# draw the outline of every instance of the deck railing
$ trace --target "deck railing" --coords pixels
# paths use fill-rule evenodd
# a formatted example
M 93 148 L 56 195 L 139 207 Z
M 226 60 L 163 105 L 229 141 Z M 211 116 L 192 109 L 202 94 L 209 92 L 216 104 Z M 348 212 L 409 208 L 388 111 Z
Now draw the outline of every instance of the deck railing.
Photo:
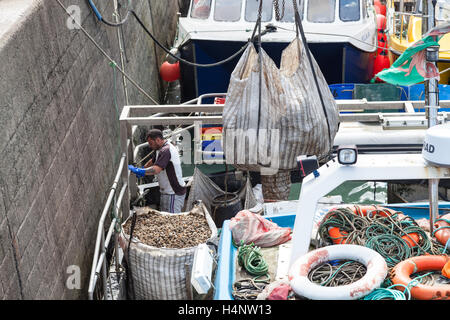
M 124 196 L 128 190 L 128 183 L 121 180 L 121 176 L 126 163 L 126 156 L 124 153 L 121 158 L 117 172 L 99 221 L 93 260 L 90 278 L 88 293 L 90 301 L 94 299 L 94 293 L 99 279 L 101 278 L 103 286 L 103 291 L 100 295 L 102 299 L 106 299 L 106 291 L 109 281 L 107 259 L 106 254 L 111 241 L 114 235 L 114 248 L 116 272 L 119 272 L 118 268 L 120 261 L 118 243 L 118 236 L 117 227 L 121 222 L 124 215 L 121 206 Z M 106 235 L 105 234 L 105 222 L 112 209 L 112 219 Z M 120 189 L 120 182 L 121 182 L 123 183 Z

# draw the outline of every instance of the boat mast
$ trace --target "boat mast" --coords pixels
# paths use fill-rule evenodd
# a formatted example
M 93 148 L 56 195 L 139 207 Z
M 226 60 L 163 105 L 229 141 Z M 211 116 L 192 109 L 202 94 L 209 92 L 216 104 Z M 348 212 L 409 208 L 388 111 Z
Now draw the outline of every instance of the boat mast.
M 437 116 L 439 107 L 439 93 L 438 80 L 434 78 L 425 81 L 425 105 L 429 107 L 426 108 L 426 114 L 429 128 L 438 124 Z M 429 198 L 430 206 L 429 204 L 430 212 L 430 232 L 432 235 L 435 221 L 438 217 L 439 212 L 438 201 L 438 195 L 439 179 L 429 179 Z M 435 26 L 435 19 L 434 15 L 435 11 L 436 0 L 424 0 L 422 10 L 423 15 L 422 22 L 422 34 L 424 34 L 430 30 Z M 431 46 L 426 49 L 426 56 L 427 62 L 433 63 L 435 67 L 439 57 L 439 46 Z M 437 37 L 433 35 L 433 39 L 436 41 Z

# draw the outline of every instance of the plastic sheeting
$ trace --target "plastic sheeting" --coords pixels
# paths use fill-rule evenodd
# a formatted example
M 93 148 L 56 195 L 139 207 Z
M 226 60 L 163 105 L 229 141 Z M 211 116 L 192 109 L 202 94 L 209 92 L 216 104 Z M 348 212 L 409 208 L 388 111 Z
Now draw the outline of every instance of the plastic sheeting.
M 263 49 L 262 51 L 261 105 L 260 103 L 260 67 L 258 55 L 253 45 L 249 45 L 232 73 L 223 112 L 223 136 L 226 161 L 241 170 L 260 171 L 269 174 L 280 169 L 292 169 L 296 167 L 296 157 L 300 155 L 320 155 L 328 153 L 332 147 L 332 142 L 337 131 L 339 121 L 338 108 L 320 69 L 312 56 L 313 63 L 326 111 L 325 115 L 304 46 L 299 38 L 295 38 L 283 52 L 280 70 Z
M 186 205 L 186 210 L 191 210 L 194 205 L 195 201 L 201 200 L 204 204 L 209 212 L 211 212 L 211 205 L 214 197 L 220 195 L 225 194 L 225 191 L 216 185 L 208 176 L 204 174 L 197 167 L 194 169 L 193 180 L 189 193 L 188 199 Z M 249 176 L 247 176 L 246 182 L 244 186 L 238 193 L 241 200 L 244 200 L 244 209 L 253 208 L 258 203 L 254 194 L 252 188 Z

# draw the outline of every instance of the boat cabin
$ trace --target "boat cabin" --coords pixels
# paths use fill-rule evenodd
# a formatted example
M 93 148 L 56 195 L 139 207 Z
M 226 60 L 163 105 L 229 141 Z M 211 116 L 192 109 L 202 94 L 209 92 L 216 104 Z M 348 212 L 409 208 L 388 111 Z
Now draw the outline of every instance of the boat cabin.
M 345 0 L 303 1 L 303 7 L 301 7 L 301 1 L 297 0 L 297 5 L 300 10 L 302 19 L 307 23 L 318 23 L 355 22 L 368 17 L 368 8 L 367 1 L 355 0 Z M 192 0 L 189 12 L 189 17 L 194 19 L 209 20 L 220 22 L 256 22 L 259 5 L 259 0 Z M 280 22 L 294 22 L 294 10 L 292 1 L 289 0 L 285 1 L 278 1 L 278 8 L 274 8 L 272 1 L 263 1 L 262 12 L 262 22 L 278 22 L 276 19 L 277 15 L 281 16 Z

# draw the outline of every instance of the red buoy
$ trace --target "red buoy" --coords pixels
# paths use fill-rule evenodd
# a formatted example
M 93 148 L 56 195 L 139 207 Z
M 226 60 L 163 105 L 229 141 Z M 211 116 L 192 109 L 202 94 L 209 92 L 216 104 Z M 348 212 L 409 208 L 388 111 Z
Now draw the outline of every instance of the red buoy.
M 379 9 L 379 13 L 383 15 L 386 15 L 386 5 L 379 0 L 374 0 L 374 4 L 375 8 L 378 8 Z M 375 9 L 376 11 L 378 10 L 376 9 Z
M 163 80 L 168 82 L 172 82 L 178 80 L 180 77 L 180 71 L 179 62 L 177 61 L 176 63 L 172 64 L 166 61 L 161 65 L 160 70 L 160 75 Z
M 374 76 L 381 71 L 390 67 L 390 62 L 387 52 L 383 51 L 379 54 L 377 54 L 376 59 L 375 57 L 373 72 Z M 376 78 L 377 83 L 378 82 L 380 82 L 383 81 L 378 78 Z
M 385 16 L 381 14 L 377 14 L 377 27 L 378 31 L 383 30 L 387 29 L 386 28 L 386 18 Z
M 386 34 L 378 32 L 378 43 L 377 54 L 381 54 L 382 52 L 386 52 L 387 48 L 387 39 Z

